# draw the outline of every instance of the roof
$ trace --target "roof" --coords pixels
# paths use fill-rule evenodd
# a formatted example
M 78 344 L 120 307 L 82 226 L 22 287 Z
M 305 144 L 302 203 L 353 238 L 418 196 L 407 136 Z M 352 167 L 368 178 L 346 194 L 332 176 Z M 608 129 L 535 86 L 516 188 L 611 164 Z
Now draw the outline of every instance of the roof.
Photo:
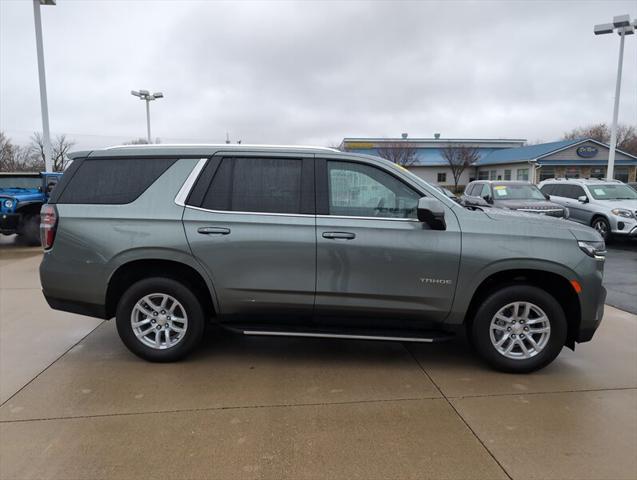
M 212 155 L 219 151 L 268 151 L 272 150 L 302 153 L 315 153 L 340 152 L 332 148 L 311 146 L 279 145 L 226 144 L 144 144 L 142 145 L 124 145 L 109 147 L 103 149 L 89 150 L 70 152 L 67 156 L 71 159 L 83 157 L 136 156 L 149 156 L 153 155 L 174 156 L 187 156 L 191 157 Z
M 410 137 L 406 138 L 376 137 L 345 137 L 342 142 L 368 142 L 391 143 L 397 142 L 430 143 L 497 143 L 525 143 L 527 139 L 491 139 L 469 138 L 446 138 Z
M 477 165 L 484 165 L 510 163 L 520 161 L 528 161 L 537 159 L 537 158 L 562 149 L 567 148 L 583 141 L 581 138 L 574 140 L 566 140 L 541 144 L 524 146 L 516 148 L 496 150 L 476 162 Z

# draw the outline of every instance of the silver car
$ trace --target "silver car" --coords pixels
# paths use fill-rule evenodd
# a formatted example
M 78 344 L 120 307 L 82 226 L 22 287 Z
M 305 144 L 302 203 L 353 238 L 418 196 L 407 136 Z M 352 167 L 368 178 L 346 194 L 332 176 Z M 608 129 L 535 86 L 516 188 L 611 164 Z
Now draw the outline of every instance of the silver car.
M 637 192 L 627 185 L 617 180 L 610 181 L 593 179 L 552 179 L 541 182 L 539 186 L 542 192 L 549 195 L 552 202 L 562 205 L 568 208 L 570 212 L 570 220 L 594 227 L 607 242 L 611 235 L 637 237 Z

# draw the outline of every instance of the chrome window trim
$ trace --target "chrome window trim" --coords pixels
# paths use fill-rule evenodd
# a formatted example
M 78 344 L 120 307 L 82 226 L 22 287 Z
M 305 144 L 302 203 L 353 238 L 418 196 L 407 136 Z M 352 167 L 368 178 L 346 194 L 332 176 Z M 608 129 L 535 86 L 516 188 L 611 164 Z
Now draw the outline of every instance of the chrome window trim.
M 220 214 L 254 215 L 269 216 L 303 217 L 329 218 L 344 219 L 369 220 L 383 220 L 407 222 L 420 222 L 416 219 L 411 219 L 388 217 L 367 217 L 347 216 L 325 215 L 301 214 L 285 213 L 263 212 L 250 212 L 242 211 L 220 210 L 207 209 L 190 205 L 185 205 L 185 208 L 211 213 Z
M 200 173 L 204 167 L 208 159 L 209 158 L 201 158 L 195 166 L 183 184 L 176 196 L 174 201 L 178 206 L 185 207 L 185 202 L 197 179 Z

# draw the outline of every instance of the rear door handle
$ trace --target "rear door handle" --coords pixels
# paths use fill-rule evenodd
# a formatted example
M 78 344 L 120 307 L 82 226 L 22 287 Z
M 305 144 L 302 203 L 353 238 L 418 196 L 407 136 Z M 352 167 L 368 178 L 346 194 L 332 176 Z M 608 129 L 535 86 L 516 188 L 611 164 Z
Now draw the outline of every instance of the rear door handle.
M 226 235 L 231 233 L 231 230 L 229 228 L 219 227 L 201 227 L 197 229 L 197 232 L 201 234 L 212 235 Z
M 353 233 L 347 232 L 325 232 L 322 234 L 323 238 L 330 239 L 341 239 L 350 240 L 355 238 L 357 236 Z

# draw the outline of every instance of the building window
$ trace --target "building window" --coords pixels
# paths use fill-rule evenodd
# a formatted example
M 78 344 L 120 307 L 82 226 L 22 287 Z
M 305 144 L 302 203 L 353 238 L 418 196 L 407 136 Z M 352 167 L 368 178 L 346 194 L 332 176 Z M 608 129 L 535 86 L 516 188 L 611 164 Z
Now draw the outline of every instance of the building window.
M 437 182 L 440 183 L 446 183 L 446 173 L 442 172 L 444 173 L 437 173 Z
M 580 178 L 580 168 L 578 167 L 567 167 L 565 170 L 565 178 L 569 179 L 572 178 Z
M 520 181 L 528 181 L 529 177 L 529 172 L 528 168 L 523 168 L 525 169 L 517 169 L 517 180 Z
M 555 178 L 555 169 L 554 167 L 549 167 L 544 166 L 539 169 L 540 174 L 539 177 L 539 181 L 543 181 L 549 179 Z
M 504 180 L 506 181 L 510 181 L 511 179 L 511 170 L 509 169 L 505 169 L 504 172 Z
M 602 179 L 605 177 L 605 168 L 603 167 L 592 167 L 591 170 L 590 176 L 591 178 Z
M 614 172 L 614 179 L 619 180 L 625 183 L 629 182 L 628 181 L 628 167 L 617 167 Z
M 488 180 L 489 176 L 489 172 L 485 170 L 483 171 L 479 171 L 478 176 L 478 180 Z
M 489 179 L 492 180 L 496 180 L 496 175 L 497 171 L 495 170 L 490 170 L 489 173 Z

